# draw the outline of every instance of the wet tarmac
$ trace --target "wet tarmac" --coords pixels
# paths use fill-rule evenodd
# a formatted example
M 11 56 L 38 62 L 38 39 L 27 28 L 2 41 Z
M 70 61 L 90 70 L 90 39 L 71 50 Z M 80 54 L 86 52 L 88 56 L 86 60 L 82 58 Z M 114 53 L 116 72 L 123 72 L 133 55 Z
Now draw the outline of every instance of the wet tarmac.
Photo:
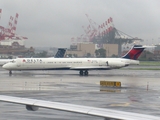
M 123 69 L 103 71 L 89 71 L 89 76 L 79 76 L 77 71 L 14 71 L 12 76 L 9 76 L 7 71 L 0 69 L 0 95 L 6 95 L 38 99 L 59 102 L 98 107 L 138 113 L 154 115 L 155 116 L 160 116 L 160 78 L 160 70 L 131 70 Z M 35 112 L 29 111 L 26 110 L 24 105 L 19 105 L 8 103 L 0 102 L 0 120 L 83 120 L 81 119 L 89 120 L 102 120 L 103 118 L 85 115 L 53 110 L 46 109 L 42 108 Z M 119 81 L 123 84 L 121 88 L 109 88 L 100 86 L 100 80 L 113 81 Z

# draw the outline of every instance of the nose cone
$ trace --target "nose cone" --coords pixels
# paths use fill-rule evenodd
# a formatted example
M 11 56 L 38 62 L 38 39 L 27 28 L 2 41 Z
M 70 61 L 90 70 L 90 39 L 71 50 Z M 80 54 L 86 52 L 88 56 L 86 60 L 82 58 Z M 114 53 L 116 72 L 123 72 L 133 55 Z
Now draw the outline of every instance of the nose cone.
M 9 65 L 10 64 L 5 64 L 1 67 L 4 69 L 8 70 L 10 68 Z

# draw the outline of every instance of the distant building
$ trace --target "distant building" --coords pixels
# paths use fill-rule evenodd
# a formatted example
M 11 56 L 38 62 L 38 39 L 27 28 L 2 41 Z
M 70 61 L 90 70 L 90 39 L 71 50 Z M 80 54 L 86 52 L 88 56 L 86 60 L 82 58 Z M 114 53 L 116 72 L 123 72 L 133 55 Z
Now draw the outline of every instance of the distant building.
M 24 48 L 24 40 L 2 40 L 1 42 L 0 40 L 0 45 L 3 46 L 11 46 L 16 47 L 23 46 Z
M 0 41 L 0 54 L 4 54 L 17 55 L 22 55 L 27 53 L 34 52 L 34 48 L 30 47 L 31 48 L 26 48 L 24 44 L 24 40 L 22 40 L 16 39 L 18 40 L 14 39 L 16 40 L 11 39 L 11 41 L 9 38 L 8 40 L 4 40 Z
M 106 55 L 107 57 L 111 57 L 112 55 L 116 55 L 117 57 L 118 53 L 118 44 L 105 44 L 99 45 L 101 44 L 87 43 L 77 43 L 77 45 L 72 45 L 69 47 L 71 48 L 66 51 L 66 56 L 71 57 L 69 56 L 76 57 L 85 57 L 89 56 L 91 57 L 95 57 L 95 50 L 102 48 L 106 50 Z

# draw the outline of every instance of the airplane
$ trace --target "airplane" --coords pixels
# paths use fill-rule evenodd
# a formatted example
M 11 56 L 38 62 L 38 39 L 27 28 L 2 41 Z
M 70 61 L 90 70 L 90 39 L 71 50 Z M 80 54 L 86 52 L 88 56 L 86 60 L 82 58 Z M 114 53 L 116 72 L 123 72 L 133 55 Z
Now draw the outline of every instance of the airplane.
M 66 103 L 54 102 L 42 100 L 33 99 L 18 97 L 14 97 L 10 96 L 0 95 L 0 101 L 5 102 L 17 104 L 25 105 L 27 110 L 30 111 L 36 111 L 40 108 L 52 109 L 57 110 L 70 112 L 74 113 L 78 113 L 88 115 L 100 117 L 104 118 L 106 120 L 160 120 L 160 117 L 156 116 L 148 115 L 137 113 L 121 111 L 111 109 L 101 108 L 87 106 L 79 105 L 70 104 Z
M 0 66 L 2 66 L 7 63 L 14 60 L 15 59 L 0 59 Z
M 64 57 L 64 55 L 66 51 L 66 49 L 64 48 L 58 48 L 58 50 L 55 56 L 51 58 L 60 58 Z M 0 59 L 0 66 L 4 66 L 3 65 L 14 60 L 17 60 L 15 59 Z
M 139 60 L 137 60 L 140 55 L 142 52 L 146 47 L 141 45 L 134 45 L 130 51 L 126 54 L 120 58 L 53 58 L 18 58 L 15 60 L 3 65 L 2 67 L 7 70 L 9 70 L 9 74 L 12 74 L 12 70 L 20 70 L 18 71 L 25 70 L 75 70 L 79 71 L 79 73 L 82 77 L 82 75 L 87 76 L 89 70 L 106 70 L 117 69 L 128 66 L 129 65 L 139 65 Z

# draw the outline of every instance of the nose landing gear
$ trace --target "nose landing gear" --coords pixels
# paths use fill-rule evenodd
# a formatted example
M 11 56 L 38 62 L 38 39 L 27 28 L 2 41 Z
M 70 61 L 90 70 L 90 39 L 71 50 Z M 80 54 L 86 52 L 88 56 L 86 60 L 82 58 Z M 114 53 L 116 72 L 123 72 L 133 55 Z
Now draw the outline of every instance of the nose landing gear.
M 10 69 L 9 73 L 10 77 L 12 75 L 12 71 Z

